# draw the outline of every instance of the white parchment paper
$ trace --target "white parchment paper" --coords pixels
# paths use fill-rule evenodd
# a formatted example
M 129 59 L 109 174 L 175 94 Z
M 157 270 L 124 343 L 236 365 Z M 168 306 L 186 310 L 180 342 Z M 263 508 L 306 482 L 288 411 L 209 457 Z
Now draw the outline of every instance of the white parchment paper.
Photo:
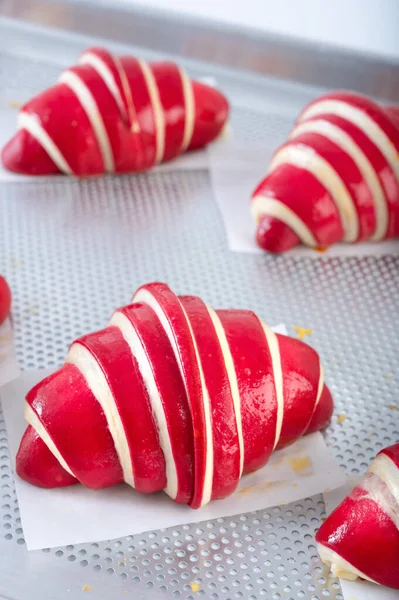
M 348 581 L 340 579 L 341 587 L 345 600 L 398 600 L 399 594 L 397 590 L 388 589 L 366 581 Z M 354 480 L 346 484 L 342 487 L 323 493 L 324 501 L 326 505 L 326 512 L 328 516 L 344 499 L 358 482 L 358 480 Z
M 4 323 L 0 327 L 0 387 L 12 380 L 20 376 L 20 370 L 16 355 L 15 348 L 13 342 L 13 331 L 11 319 L 7 318 Z
M 215 501 L 197 511 L 173 502 L 163 493 L 148 495 L 139 494 L 126 485 L 122 484 L 105 490 L 95 491 L 89 490 L 80 485 L 50 490 L 38 488 L 23 481 L 16 476 L 15 481 L 24 534 L 28 549 L 32 549 L 114 538 L 131 534 L 252 511 L 295 501 L 342 485 L 347 480 L 330 454 L 320 433 L 304 437 L 290 447 L 274 454 L 267 466 L 255 473 L 243 477 L 235 494 L 221 501 Z M 14 467 L 20 439 L 26 426 L 23 416 L 24 397 L 29 389 L 47 375 L 49 371 L 25 372 L 21 377 L 2 388 L 0 395 L 6 423 L 10 451 Z M 285 325 L 272 328 L 277 332 L 286 333 Z
M 228 138 L 224 144 L 220 143 L 209 147 L 209 163 L 214 197 L 219 207 L 227 235 L 227 239 L 230 250 L 240 252 L 265 253 L 255 242 L 255 223 L 250 212 L 250 198 L 256 187 L 265 176 L 275 147 L 263 144 L 243 144 Z M 394 254 L 399 254 L 399 240 L 390 240 L 385 242 L 373 243 L 349 244 L 335 244 L 322 253 L 303 246 L 296 247 L 285 254 L 287 255 L 310 256 L 315 258 L 325 256 L 356 256 Z

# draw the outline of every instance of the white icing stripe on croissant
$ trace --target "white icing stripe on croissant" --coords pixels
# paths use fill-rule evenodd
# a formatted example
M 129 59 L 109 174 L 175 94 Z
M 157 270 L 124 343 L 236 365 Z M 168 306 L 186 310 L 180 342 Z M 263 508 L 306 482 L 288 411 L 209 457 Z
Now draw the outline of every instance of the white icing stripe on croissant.
M 295 137 L 304 133 L 316 133 L 324 136 L 336 144 L 352 158 L 371 190 L 375 207 L 376 221 L 376 227 L 374 232 L 370 239 L 376 241 L 383 239 L 385 237 L 388 225 L 388 213 L 385 195 L 374 168 L 362 150 L 344 130 L 327 121 L 320 119 L 318 120 L 301 122 L 293 129 L 288 139 L 295 140 Z
M 142 60 L 138 60 L 139 64 L 145 79 L 149 93 L 153 109 L 156 129 L 156 163 L 160 163 L 163 159 L 165 148 L 165 117 L 160 98 L 158 87 L 154 76 L 148 64 Z
M 19 130 L 25 130 L 43 147 L 60 171 L 68 175 L 72 175 L 73 172 L 61 151 L 44 129 L 35 115 L 23 112 L 19 112 L 17 124 Z
M 271 355 L 277 403 L 277 414 L 275 440 L 273 448 L 275 449 L 279 442 L 281 433 L 284 416 L 284 400 L 283 377 L 281 362 L 280 349 L 276 335 L 269 326 L 262 322 L 262 326 L 265 333 L 266 339 L 269 346 L 269 350 Z
M 303 244 L 313 247 L 317 247 L 317 242 L 310 230 L 299 216 L 288 207 L 277 199 L 271 198 L 261 195 L 257 195 L 253 197 L 251 204 L 251 211 L 255 221 L 259 221 L 262 216 L 266 214 L 272 217 L 275 217 L 287 224 L 296 234 L 300 239 Z
M 398 472 L 398 468 L 390 458 L 384 454 L 379 454 L 369 467 L 369 472 L 374 474 L 384 481 L 396 502 L 399 512 L 399 495 Z M 399 523 L 398 528 L 399 530 Z
M 164 490 L 172 499 L 176 498 L 178 490 L 178 483 L 176 467 L 174 459 L 164 410 L 152 369 L 150 363 L 137 333 L 127 317 L 119 312 L 115 312 L 109 324 L 118 327 L 129 346 L 133 355 L 137 361 L 139 369 L 146 387 L 151 404 L 152 410 L 157 424 L 159 435 L 159 440 L 165 459 L 167 484 Z
M 125 107 L 118 87 L 111 71 L 101 58 L 91 52 L 86 52 L 78 59 L 78 64 L 85 65 L 90 65 L 98 74 L 103 80 L 109 90 L 114 98 L 122 115 L 125 114 Z M 115 62 L 116 57 L 113 57 Z
M 85 111 L 96 137 L 104 163 L 105 171 L 112 174 L 115 170 L 113 153 L 109 138 L 103 119 L 96 102 L 92 94 L 81 78 L 74 73 L 67 70 L 59 77 L 59 83 L 64 83 L 74 92 Z
M 354 581 L 359 578 L 369 581 L 373 583 L 378 583 L 357 569 L 337 553 L 329 548 L 321 544 L 317 544 L 317 549 L 321 559 L 325 563 L 330 565 L 331 571 L 334 576 L 350 581 Z
M 334 200 L 339 212 L 344 231 L 344 241 L 349 243 L 353 242 L 357 239 L 359 232 L 359 220 L 353 200 L 347 188 L 335 170 L 325 159 L 320 156 L 312 149 L 303 145 L 284 147 L 277 151 L 272 160 L 269 169 L 269 174 L 280 165 L 285 164 L 290 164 L 296 167 L 304 169 L 313 174 L 324 186 L 328 191 Z M 285 214 L 278 217 L 285 222 Z
M 135 487 L 134 477 L 129 447 L 124 427 L 114 397 L 104 373 L 96 359 L 87 348 L 78 343 L 73 343 L 66 358 L 66 362 L 75 365 L 84 377 L 89 388 L 100 405 L 105 415 L 110 432 L 113 439 L 123 473 L 124 481 L 132 487 Z
M 25 403 L 24 410 L 24 417 L 27 423 L 33 427 L 41 439 L 46 445 L 50 451 L 59 462 L 62 466 L 70 475 L 74 476 L 74 474 L 67 463 L 64 458 L 59 451 L 57 447 L 36 413 L 28 403 Z
M 336 114 L 348 120 L 363 130 L 374 144 L 378 147 L 395 173 L 399 180 L 399 161 L 395 147 L 389 138 L 376 122 L 363 111 L 345 102 L 334 100 L 326 100 L 310 106 L 302 113 L 301 120 L 327 113 Z
M 181 148 L 181 152 L 185 152 L 190 144 L 193 136 L 195 120 L 195 103 L 193 91 L 192 82 L 182 67 L 179 67 L 179 71 L 182 83 L 183 92 L 185 109 L 185 116 L 184 133 Z
M 223 326 L 216 312 L 208 306 L 207 308 L 211 317 L 219 342 L 223 354 L 233 400 L 236 423 L 238 434 L 240 457 L 240 476 L 242 475 L 244 462 L 244 447 L 242 427 L 241 408 L 241 401 L 238 386 L 237 378 L 234 363 Z

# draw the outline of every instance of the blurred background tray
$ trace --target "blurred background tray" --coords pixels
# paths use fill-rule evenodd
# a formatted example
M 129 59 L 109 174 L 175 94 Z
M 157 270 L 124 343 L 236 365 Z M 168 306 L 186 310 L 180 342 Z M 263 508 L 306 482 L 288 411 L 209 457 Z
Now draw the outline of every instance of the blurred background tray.
M 144 281 L 165 280 L 180 293 L 199 294 L 214 307 L 251 308 L 271 324 L 284 322 L 293 336 L 296 324 L 314 330 L 308 341 L 320 351 L 336 404 L 336 413 L 326 435 L 332 453 L 350 475 L 361 473 L 379 449 L 399 439 L 398 414 L 395 410 L 399 389 L 398 357 L 399 257 L 310 259 L 236 254 L 229 252 L 206 170 L 95 179 L 91 181 L 56 180 L 48 183 L 0 183 L 0 271 L 6 275 L 13 289 L 17 352 L 23 370 L 60 365 L 70 341 L 81 334 L 104 326 L 114 308 L 128 301 L 133 290 Z M 313 535 L 325 514 L 322 496 L 307 498 L 294 505 L 115 540 L 26 552 L 7 448 L 7 434 L 0 414 L 0 597 L 18 600 L 80 598 L 83 585 L 92 586 L 91 597 L 100 599 L 147 598 L 285 600 L 330 598 L 342 600 L 339 584 L 318 561 Z M 175 54 L 193 76 L 213 76 L 232 101 L 232 126 L 237 139 L 267 141 L 277 145 L 283 141 L 299 108 L 325 87 L 349 87 L 398 102 L 398 65 L 384 60 L 324 50 L 279 39 L 246 39 L 243 32 L 192 22 L 183 27 L 176 20 L 161 21 L 145 12 L 136 12 L 129 21 L 121 8 L 110 11 L 78 3 L 67 9 L 64 3 L 34 3 L 17 1 L 3 4 L 3 13 L 27 21 L 0 20 L 0 108 L 23 101 L 56 80 L 61 67 L 71 63 L 84 47 L 110 39 L 107 46 L 117 52 L 127 50 L 148 58 Z M 37 25 L 41 23 L 80 31 L 81 35 L 44 29 Z M 199 583 L 200 591 L 192 592 L 190 582 Z

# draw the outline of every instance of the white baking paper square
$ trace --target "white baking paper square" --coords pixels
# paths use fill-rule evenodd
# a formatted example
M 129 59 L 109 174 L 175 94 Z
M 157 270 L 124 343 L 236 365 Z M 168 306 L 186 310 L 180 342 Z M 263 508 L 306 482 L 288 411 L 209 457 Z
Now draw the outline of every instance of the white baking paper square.
M 136 533 L 243 513 L 289 503 L 342 485 L 347 479 L 330 454 L 320 432 L 303 438 L 288 448 L 274 453 L 268 465 L 255 473 L 243 477 L 235 494 L 221 501 L 215 501 L 197 511 L 175 503 L 163 493 L 148 495 L 139 494 L 123 484 L 104 490 L 97 491 L 89 490 L 79 485 L 51 490 L 35 487 L 15 477 L 16 489 L 24 534 L 28 550 L 114 538 Z M 24 397 L 28 390 L 49 373 L 48 371 L 26 372 L 17 380 L 4 387 L 0 393 L 6 424 L 13 466 L 21 437 L 26 426 L 23 416 Z M 285 326 L 278 326 L 275 330 L 285 334 Z
M 228 245 L 231 251 L 264 254 L 264 251 L 255 243 L 255 223 L 250 212 L 250 199 L 253 192 L 262 179 L 266 176 L 268 165 L 276 148 L 272 145 L 255 143 L 245 144 L 229 139 L 224 144 L 220 143 L 210 146 L 208 150 L 210 172 L 214 197 L 218 205 L 226 232 Z M 373 243 L 349 244 L 335 244 L 322 253 L 307 247 L 299 246 L 289 251 L 286 255 L 319 257 L 326 256 L 378 256 L 386 254 L 399 254 L 399 240 L 390 240 L 385 242 Z

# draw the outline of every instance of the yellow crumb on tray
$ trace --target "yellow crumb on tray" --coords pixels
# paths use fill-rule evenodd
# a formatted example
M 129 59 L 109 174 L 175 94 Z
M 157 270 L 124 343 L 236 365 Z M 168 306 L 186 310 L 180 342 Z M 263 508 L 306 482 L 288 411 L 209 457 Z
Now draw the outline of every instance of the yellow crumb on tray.
M 89 592 L 93 591 L 94 587 L 91 586 L 86 584 L 87 585 L 83 585 L 82 590 L 84 592 Z
M 314 249 L 316 252 L 323 253 L 327 251 L 329 247 L 330 246 L 316 246 Z
M 302 340 L 307 336 L 312 334 L 313 330 L 310 328 L 304 328 L 300 326 L 294 326 L 294 331 L 296 331 L 298 340 L 299 339 Z
M 287 457 L 287 460 L 293 472 L 298 475 L 303 476 L 307 476 L 313 474 L 313 465 L 312 461 L 310 457 L 306 455 L 307 456 L 291 457 Z
M 393 410 L 399 410 L 399 406 L 395 404 L 389 404 L 388 406 L 389 410 L 395 411 Z
M 337 416 L 337 423 L 342 423 L 346 420 L 346 416 L 344 414 L 340 414 L 338 415 Z
M 191 591 L 194 593 L 198 592 L 201 589 L 199 584 L 193 581 L 190 582 Z
M 12 109 L 20 109 L 22 107 L 22 103 L 16 101 L 12 101 L 9 103 L 9 107 Z

